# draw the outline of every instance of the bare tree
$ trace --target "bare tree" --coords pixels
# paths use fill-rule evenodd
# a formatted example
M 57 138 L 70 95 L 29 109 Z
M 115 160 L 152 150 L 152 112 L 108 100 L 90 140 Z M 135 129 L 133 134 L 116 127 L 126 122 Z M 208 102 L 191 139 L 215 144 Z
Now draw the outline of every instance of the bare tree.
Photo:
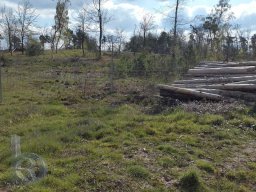
M 83 53 L 83 56 L 85 56 L 85 49 L 84 44 L 85 42 L 86 30 L 89 29 L 90 22 L 88 18 L 88 10 L 85 8 L 83 8 L 79 11 L 77 19 L 78 23 L 79 31 L 81 33 L 79 33 L 81 37 L 80 36 L 81 40 L 81 44 Z
M 118 52 L 120 55 L 122 47 L 122 46 L 124 43 L 125 39 L 124 30 L 122 29 L 116 29 L 115 34 L 116 38 L 117 36 L 118 48 Z
M 176 0 L 175 11 L 174 21 L 174 25 L 173 29 L 174 27 L 173 34 L 173 43 L 174 49 L 176 48 L 177 36 L 177 29 L 178 17 L 178 13 L 181 1 L 180 3 L 180 0 Z M 173 51 L 173 55 L 175 58 L 175 51 Z
M 37 14 L 36 16 L 36 11 L 32 6 L 32 5 L 29 0 L 23 0 L 19 3 L 18 7 L 17 14 L 18 32 L 21 40 L 21 44 L 22 54 L 24 54 L 24 40 L 26 35 L 28 35 L 31 30 L 30 27 L 35 23 L 38 16 Z
M 184 17 L 182 17 L 181 12 L 182 9 L 186 1 L 187 0 L 171 0 L 174 1 L 174 4 L 170 6 L 168 6 L 168 9 L 170 9 L 172 14 L 171 15 L 169 14 L 166 15 L 168 20 L 173 26 L 171 30 L 171 31 L 173 38 L 171 46 L 172 56 L 174 59 L 176 56 L 176 49 L 177 45 L 178 33 L 179 26 L 181 26 L 189 23 L 184 21 Z
M 0 50 L 2 49 L 1 42 L 4 38 L 0 32 Z M 1 31 L 0 31 L 1 32 Z
M 180 10 L 182 7 L 182 6 L 185 2 L 185 0 L 176 0 L 175 6 L 175 10 L 173 26 L 173 44 L 172 55 L 174 59 L 176 56 L 176 52 L 177 40 L 178 36 L 177 35 L 178 25 L 182 25 L 182 21 L 181 20 L 183 19 L 179 18 L 179 14 Z
M 13 47 L 13 37 L 15 36 L 17 29 L 17 22 L 16 18 L 12 9 L 10 8 L 3 7 L 2 9 L 1 7 L 1 20 L 0 25 L 3 29 L 8 45 L 9 52 L 10 52 L 12 56 Z
M 89 19 L 92 23 L 96 25 L 96 31 L 99 32 L 98 43 L 98 58 L 101 58 L 102 46 L 103 35 L 104 29 L 104 25 L 110 21 L 111 19 L 112 18 L 108 16 L 108 12 L 106 10 L 105 11 L 103 7 L 104 3 L 108 0 L 91 0 L 91 6 L 88 13 Z
M 155 27 L 154 24 L 154 19 L 152 15 L 151 14 L 148 14 L 144 15 L 141 24 L 140 22 L 140 27 L 143 33 L 143 48 L 145 48 L 146 44 L 146 37 L 147 33 Z

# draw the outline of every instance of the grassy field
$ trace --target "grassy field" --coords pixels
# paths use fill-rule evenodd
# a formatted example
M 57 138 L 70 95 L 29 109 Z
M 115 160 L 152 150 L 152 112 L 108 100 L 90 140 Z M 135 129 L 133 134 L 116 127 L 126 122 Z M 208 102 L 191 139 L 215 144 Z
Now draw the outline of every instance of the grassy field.
M 4 99 L 0 107 L 0 191 L 22 191 L 39 192 L 54 191 L 58 192 L 77 191 L 143 191 L 147 192 L 168 191 L 256 191 L 256 108 L 246 107 L 240 104 L 210 103 L 190 103 L 168 108 L 155 98 L 156 93 L 153 86 L 157 83 L 156 78 L 146 77 L 128 77 L 114 80 L 114 93 L 109 83 L 109 59 L 106 55 L 101 61 L 90 59 L 83 59 L 77 60 L 78 52 L 61 52 L 52 59 L 50 55 L 45 55 L 31 58 L 19 55 L 8 58 L 7 65 L 2 68 L 3 93 Z M 21 153 L 36 153 L 44 159 L 48 167 L 48 173 L 46 177 L 30 184 L 18 184 L 12 168 L 13 157 L 10 147 L 11 136 L 15 134 L 21 136 Z

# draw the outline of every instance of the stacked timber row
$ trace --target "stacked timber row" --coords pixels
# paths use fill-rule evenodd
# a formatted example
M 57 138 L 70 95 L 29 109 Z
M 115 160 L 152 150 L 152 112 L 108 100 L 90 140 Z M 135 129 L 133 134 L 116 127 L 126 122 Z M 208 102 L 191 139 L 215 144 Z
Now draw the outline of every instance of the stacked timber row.
M 160 92 L 160 96 L 165 97 L 169 97 L 174 99 L 185 100 L 209 100 L 218 101 L 228 99 L 232 99 L 243 100 L 249 102 L 256 102 L 256 61 L 238 62 L 230 62 L 226 63 L 222 62 L 207 62 L 205 61 L 200 63 L 196 68 L 190 69 L 186 75 L 185 74 L 184 80 L 176 80 L 173 84 L 169 85 L 158 85 Z

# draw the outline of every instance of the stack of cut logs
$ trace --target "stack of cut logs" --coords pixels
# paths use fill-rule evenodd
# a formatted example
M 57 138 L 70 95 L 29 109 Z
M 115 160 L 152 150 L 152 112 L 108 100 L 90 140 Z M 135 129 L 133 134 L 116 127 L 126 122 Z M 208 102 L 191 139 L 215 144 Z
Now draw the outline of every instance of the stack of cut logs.
M 256 61 L 238 62 L 230 62 L 226 63 L 222 62 L 207 62 L 205 61 L 200 63 L 196 68 L 190 69 L 186 75 L 185 74 L 184 80 L 179 80 L 175 81 L 172 85 L 158 85 L 160 92 L 160 96 L 164 97 L 168 97 L 181 100 L 209 100 L 218 101 L 227 99 L 231 99 L 243 100 L 249 102 L 256 102 Z

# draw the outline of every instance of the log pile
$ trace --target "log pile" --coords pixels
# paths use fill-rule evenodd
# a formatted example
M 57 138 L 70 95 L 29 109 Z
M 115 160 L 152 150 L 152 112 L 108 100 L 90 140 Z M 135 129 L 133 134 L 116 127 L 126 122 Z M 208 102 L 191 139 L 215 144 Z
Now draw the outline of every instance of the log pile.
M 207 100 L 218 101 L 227 99 L 230 100 L 234 99 L 237 100 L 243 100 L 247 102 L 256 102 L 256 61 L 238 62 L 212 62 L 203 61 L 198 66 L 193 68 L 188 71 L 183 80 L 176 80 L 172 85 L 167 85 L 159 84 L 158 87 L 160 91 L 160 96 L 165 97 L 169 97 L 174 99 L 185 100 Z

